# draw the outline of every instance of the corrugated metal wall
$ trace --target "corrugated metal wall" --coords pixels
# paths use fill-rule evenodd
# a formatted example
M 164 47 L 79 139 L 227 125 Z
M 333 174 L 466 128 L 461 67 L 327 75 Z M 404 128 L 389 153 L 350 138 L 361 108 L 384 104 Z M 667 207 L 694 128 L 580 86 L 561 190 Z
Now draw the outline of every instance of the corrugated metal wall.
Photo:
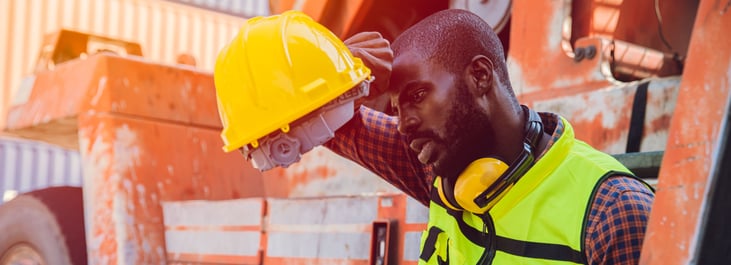
M 236 16 L 247 18 L 269 14 L 269 0 L 167 0 L 170 1 L 186 4 L 219 12 L 227 13 Z
M 6 191 L 16 191 L 20 193 L 52 186 L 82 186 L 82 173 L 79 151 L 65 149 L 52 145 L 38 142 L 9 138 L 0 136 L 0 205 L 3 201 L 2 198 Z
M 243 18 L 177 3 L 159 0 L 0 0 L 0 115 L 0 126 L 5 124 L 6 109 L 10 104 L 23 76 L 31 73 L 44 35 L 61 27 L 141 43 L 144 56 L 153 61 L 168 63 L 175 63 L 177 55 L 187 53 L 195 57 L 199 68 L 212 70 L 217 53 L 224 44 L 233 37 L 245 19 Z M 265 15 L 268 10 L 268 0 L 242 0 L 236 2 L 241 4 L 242 8 L 256 8 L 251 11 L 240 11 L 248 14 Z M 267 5 L 262 6 L 261 1 Z

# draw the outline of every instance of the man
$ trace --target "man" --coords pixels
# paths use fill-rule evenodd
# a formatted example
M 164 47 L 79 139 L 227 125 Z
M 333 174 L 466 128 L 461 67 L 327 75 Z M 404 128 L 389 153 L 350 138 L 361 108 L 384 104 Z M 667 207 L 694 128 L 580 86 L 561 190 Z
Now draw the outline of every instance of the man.
M 536 113 L 518 103 L 511 86 L 500 42 L 489 26 L 475 14 L 459 10 L 444 10 L 424 19 L 394 40 L 392 65 L 387 41 L 372 33 L 359 34 L 345 42 L 356 57 L 362 58 L 376 76 L 375 94 L 388 91 L 397 118 L 365 107 L 325 145 L 329 148 L 369 169 L 430 208 L 429 226 L 422 236 L 421 264 L 523 264 L 548 263 L 633 264 L 638 262 L 646 225 L 654 195 L 650 188 L 614 159 L 577 140 L 568 121 L 552 113 Z M 392 67 L 390 82 L 385 82 Z

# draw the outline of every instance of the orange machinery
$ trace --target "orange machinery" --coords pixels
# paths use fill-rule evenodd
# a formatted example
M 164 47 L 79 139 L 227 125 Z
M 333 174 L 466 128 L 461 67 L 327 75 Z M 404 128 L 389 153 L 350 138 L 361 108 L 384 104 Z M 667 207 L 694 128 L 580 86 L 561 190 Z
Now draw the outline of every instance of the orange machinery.
M 161 65 L 133 55 L 134 44 L 115 42 L 131 55 L 122 56 L 90 50 L 88 44 L 73 44 L 51 38 L 53 50 L 86 53 L 86 58 L 55 64 L 53 70 L 39 70 L 23 104 L 14 106 L 8 114 L 8 132 L 81 150 L 84 177 L 83 199 L 73 200 L 82 190 L 38 191 L 21 196 L 0 207 L 0 226 L 15 221 L 15 228 L 42 231 L 16 245 L 0 235 L 0 264 L 10 258 L 43 260 L 47 264 L 160 264 L 164 263 L 281 264 L 416 264 L 420 231 L 424 228 L 426 208 L 396 193 L 343 196 L 303 194 L 296 185 L 307 183 L 309 189 L 325 183 L 348 184 L 348 172 L 353 168 L 318 150 L 299 163 L 298 169 L 278 169 L 260 175 L 235 154 L 222 154 L 212 75 L 186 66 Z M 501 25 L 499 35 L 506 47 L 512 81 L 520 100 L 540 110 L 557 112 L 573 122 L 578 137 L 607 152 L 615 154 L 644 175 L 658 175 L 657 194 L 643 251 L 642 264 L 681 264 L 729 260 L 725 206 L 729 200 L 719 191 L 728 187 L 727 146 L 731 69 L 731 17 L 728 13 L 731 2 L 711 0 L 601 1 L 581 0 L 489 1 L 403 1 L 271 0 L 273 12 L 300 8 L 344 38 L 363 30 L 379 30 L 390 40 L 410 25 L 434 11 L 450 7 L 471 9 L 483 5 L 509 6 L 505 12 L 478 13 Z M 85 233 L 85 240 L 72 241 L 69 231 Z M 113 46 L 113 40 L 90 38 Z M 322 190 L 339 185 L 321 185 Z M 44 221 L 24 222 L 34 217 Z

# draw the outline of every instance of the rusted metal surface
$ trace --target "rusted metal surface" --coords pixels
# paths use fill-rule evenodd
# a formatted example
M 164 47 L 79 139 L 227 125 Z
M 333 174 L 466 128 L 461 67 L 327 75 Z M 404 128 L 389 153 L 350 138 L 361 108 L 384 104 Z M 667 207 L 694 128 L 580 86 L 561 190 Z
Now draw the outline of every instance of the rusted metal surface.
M 644 243 L 641 264 L 692 264 L 698 261 L 697 248 L 707 204 L 708 188 L 713 181 L 712 176 L 717 164 L 727 161 L 718 161 L 719 137 L 725 116 L 729 107 L 729 92 L 731 84 L 731 37 L 728 33 L 731 29 L 731 16 L 727 1 L 716 1 L 702 0 L 700 4 L 688 51 L 687 65 L 682 79 L 675 111 L 671 120 L 667 146 L 661 167 L 656 197 Z
M 659 151 L 665 148 L 669 124 L 675 105 L 675 100 L 677 96 L 677 88 L 680 81 L 680 77 L 670 77 L 651 79 L 597 88 L 598 90 L 563 94 L 557 90 L 555 97 L 533 101 L 533 105 L 540 111 L 549 111 L 561 114 L 567 118 L 574 128 L 578 138 L 589 143 L 600 150 L 613 154 L 625 153 L 632 112 L 633 99 L 637 90 L 638 85 L 644 82 L 649 82 L 643 139 L 640 147 L 640 151 Z
M 164 264 L 166 257 L 161 201 L 192 200 L 219 200 L 264 196 L 260 174 L 243 161 L 239 154 L 221 152 L 220 127 L 217 115 L 212 75 L 189 68 L 168 66 L 110 55 L 99 54 L 86 59 L 68 62 L 54 71 L 39 74 L 27 102 L 11 111 L 13 118 L 9 126 L 20 133 L 33 127 L 64 126 L 77 126 L 77 130 L 62 128 L 70 133 L 76 132 L 83 166 L 85 209 L 90 264 Z M 71 121 L 60 125 L 49 122 L 57 118 Z
M 596 54 L 592 58 L 586 57 L 581 60 L 574 60 L 576 55 L 570 41 L 571 33 L 567 28 L 571 15 L 571 1 L 518 1 L 514 2 L 512 18 L 511 45 L 508 57 L 508 61 L 513 87 L 521 102 L 534 106 L 537 110 L 555 112 L 567 118 L 574 127 L 578 138 L 605 152 L 612 153 L 624 153 L 626 144 L 633 99 L 639 83 L 649 81 L 648 98 L 641 151 L 656 151 L 664 149 L 670 119 L 671 118 L 680 77 L 651 78 L 633 82 L 622 82 L 615 79 L 613 75 L 617 65 L 624 66 L 625 71 L 638 71 L 643 68 L 647 71 L 661 71 L 663 59 L 659 56 L 654 63 L 650 63 L 648 53 L 635 46 L 599 37 L 588 37 L 579 39 L 573 46 L 582 49 L 594 47 Z
M 197 67 L 207 70 L 212 70 L 218 50 L 235 35 L 245 19 L 212 11 L 166 1 L 154 0 L 111 0 L 107 1 L 85 0 L 4 0 L 0 2 L 0 43 L 0 115 L 0 127 L 5 123 L 6 109 L 11 103 L 24 77 L 32 73 L 45 34 L 64 28 L 140 43 L 146 58 L 153 61 L 174 64 L 180 54 L 188 54 L 195 58 Z
M 691 32 L 696 10 L 698 6 L 698 1 L 679 0 L 645 1 L 615 0 L 572 0 L 571 5 L 572 11 L 571 32 L 571 40 L 575 41 L 581 38 L 591 36 L 619 40 L 655 50 L 669 54 L 676 53 L 683 58 L 687 53 L 688 42 Z M 668 43 L 669 47 L 663 41 L 663 36 Z

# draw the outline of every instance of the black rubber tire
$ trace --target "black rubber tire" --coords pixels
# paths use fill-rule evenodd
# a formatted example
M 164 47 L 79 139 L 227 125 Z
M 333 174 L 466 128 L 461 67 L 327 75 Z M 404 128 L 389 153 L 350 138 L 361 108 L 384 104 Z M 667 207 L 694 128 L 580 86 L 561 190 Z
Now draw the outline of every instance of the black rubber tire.
M 81 188 L 75 187 L 53 187 L 20 195 L 7 203 L 0 205 L 0 247 L 0 262 L 9 249 L 20 244 L 32 247 L 44 260 L 46 264 L 75 265 L 83 265 L 87 263 L 83 216 L 83 201 Z

